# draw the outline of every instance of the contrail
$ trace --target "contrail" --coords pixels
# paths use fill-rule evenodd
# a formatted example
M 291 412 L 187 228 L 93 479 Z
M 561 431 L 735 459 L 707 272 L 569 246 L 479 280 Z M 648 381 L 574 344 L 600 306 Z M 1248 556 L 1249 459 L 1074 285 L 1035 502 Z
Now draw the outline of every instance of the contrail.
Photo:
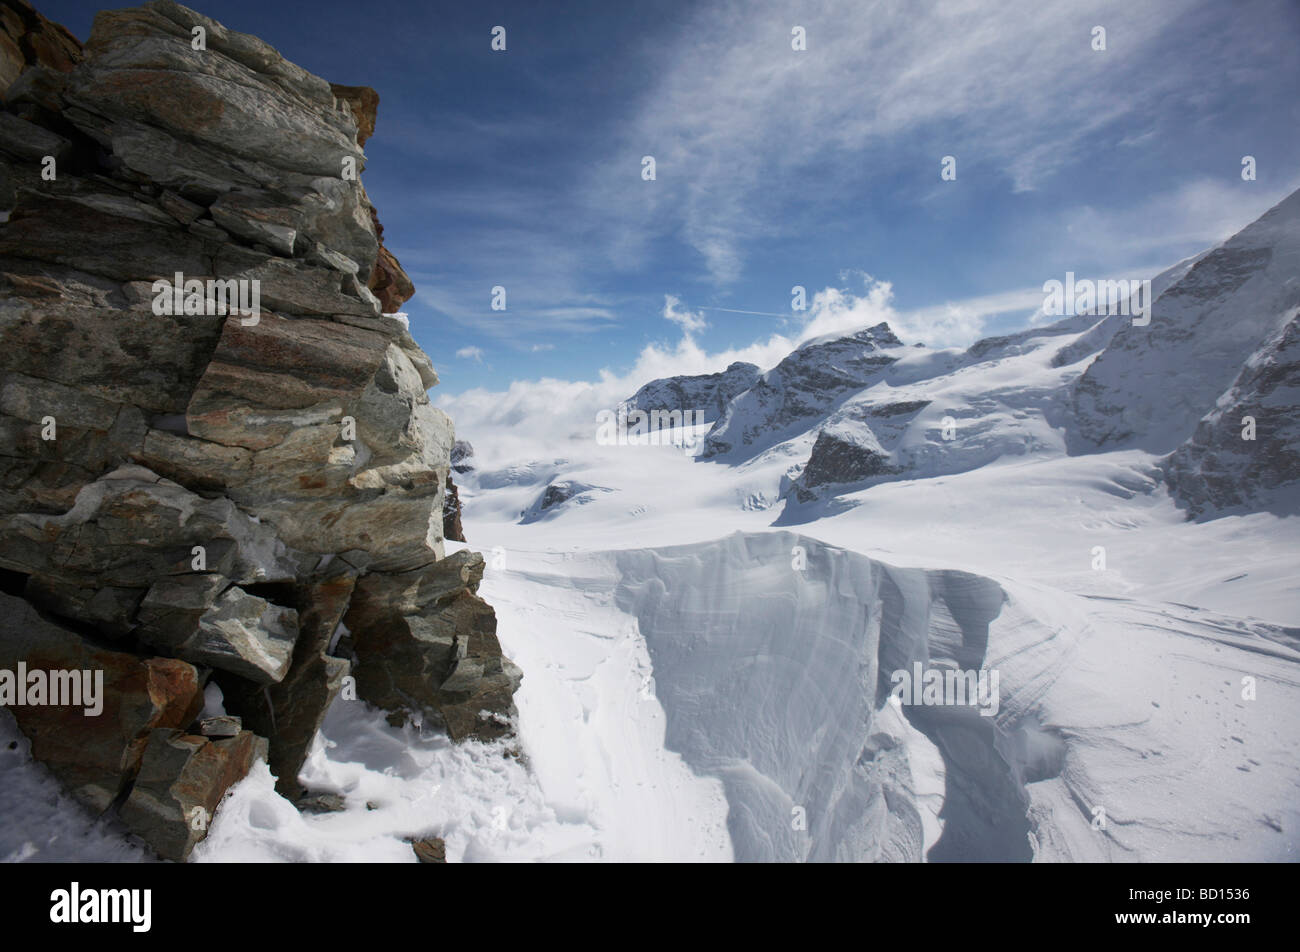
M 733 313 L 737 313 L 764 316 L 769 316 L 781 318 L 787 318 L 793 316 L 792 314 L 784 314 L 768 312 L 762 312 L 721 307 L 703 306 L 699 306 L 699 309 L 706 310 L 715 310 Z

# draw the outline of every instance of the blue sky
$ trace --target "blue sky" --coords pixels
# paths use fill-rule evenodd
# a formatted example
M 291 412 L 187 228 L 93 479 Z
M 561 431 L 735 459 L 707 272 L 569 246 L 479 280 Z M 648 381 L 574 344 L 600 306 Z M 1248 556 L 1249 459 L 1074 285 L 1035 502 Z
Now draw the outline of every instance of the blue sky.
M 1021 2 L 615 3 L 465 3 L 214 0 L 194 7 L 236 30 L 257 34 L 298 64 L 334 82 L 374 86 L 382 99 L 364 181 L 386 228 L 386 241 L 418 285 L 408 310 L 414 335 L 435 360 L 445 395 L 546 377 L 590 381 L 603 369 L 626 374 L 648 345 L 689 339 L 702 355 L 738 350 L 778 333 L 796 337 L 805 315 L 791 314 L 791 286 L 864 292 L 864 274 L 889 283 L 901 337 L 943 346 L 1021 326 L 1041 299 L 1042 282 L 1071 270 L 1082 276 L 1146 276 L 1232 233 L 1300 184 L 1300 4 L 1293 0 Z M 85 40 L 98 4 L 52 0 L 37 7 Z M 489 309 L 494 285 L 506 287 L 507 311 Z M 1243 155 L 1257 159 L 1257 181 L 1241 181 Z M 489 48 L 494 25 L 506 27 L 506 52 Z M 958 178 L 941 182 L 940 161 L 954 155 Z M 806 30 L 807 50 L 791 50 L 791 28 Z M 656 158 L 656 181 L 640 176 L 643 155 Z M 1106 51 L 1094 51 L 1091 30 L 1106 27 Z

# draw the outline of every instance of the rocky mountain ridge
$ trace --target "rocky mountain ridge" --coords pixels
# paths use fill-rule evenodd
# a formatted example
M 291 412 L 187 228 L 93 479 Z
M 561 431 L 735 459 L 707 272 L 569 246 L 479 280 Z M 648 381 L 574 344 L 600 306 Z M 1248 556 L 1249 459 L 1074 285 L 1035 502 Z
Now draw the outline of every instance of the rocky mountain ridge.
M 1291 423 L 1296 403 L 1294 329 L 1300 302 L 1300 195 L 1298 191 L 1220 245 L 1179 263 L 1151 279 L 1151 324 L 1135 324 L 1128 314 L 1081 313 L 1014 333 L 982 339 L 963 351 L 905 351 L 886 324 L 804 344 L 729 400 L 707 436 L 701 459 L 739 466 L 765 459 L 791 459 L 777 494 L 788 504 L 781 523 L 807 522 L 843 496 L 885 481 L 926 478 L 964 472 L 1005 457 L 1044 452 L 1083 454 L 1138 447 L 1163 458 L 1158 469 L 1177 504 L 1199 519 L 1230 511 L 1300 512 L 1300 439 Z M 642 387 L 632 401 L 681 412 L 708 406 L 720 395 L 700 387 L 714 376 L 657 379 Z M 1253 412 L 1259 435 L 1244 426 Z

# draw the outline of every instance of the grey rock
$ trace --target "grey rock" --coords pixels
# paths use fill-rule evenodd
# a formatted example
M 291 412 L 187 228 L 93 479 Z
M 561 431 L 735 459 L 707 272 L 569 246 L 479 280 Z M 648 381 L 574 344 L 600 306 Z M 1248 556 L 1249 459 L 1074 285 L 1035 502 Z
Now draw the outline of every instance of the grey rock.
M 27 121 L 11 113 L 0 113 L 0 149 L 19 160 L 40 165 L 45 156 L 51 156 L 60 162 L 66 157 L 71 146 L 70 141 L 59 135 Z
M 722 416 L 730 400 L 754 385 L 761 375 L 760 368 L 753 364 L 735 361 L 722 372 L 704 375 L 671 377 L 654 380 L 640 388 L 624 405 L 627 411 L 640 410 L 647 413 L 655 411 L 676 411 L 702 414 L 702 422 L 713 422 Z
M 314 814 L 341 812 L 346 811 L 346 799 L 338 794 L 323 793 L 305 796 L 295 802 L 295 806 L 303 813 Z
M 805 343 L 728 404 L 724 413 L 706 436 L 702 458 L 725 458 L 733 462 L 747 459 L 794 433 L 797 428 L 827 414 L 837 402 L 849 394 L 863 389 L 898 359 L 884 350 L 903 346 L 886 323 L 882 323 L 847 336 L 818 339 Z
M 507 734 L 514 711 L 512 696 L 523 675 L 503 654 L 496 636 L 496 613 L 475 593 L 484 568 L 481 556 L 463 550 L 424 568 L 402 573 L 372 573 L 360 579 L 344 622 L 353 637 L 357 662 L 355 672 L 359 697 L 388 710 L 417 714 L 446 729 L 454 739 L 475 736 L 486 739 Z
M 1193 519 L 1213 518 L 1235 512 L 1271 511 L 1279 515 L 1300 515 L 1300 420 L 1294 410 L 1300 391 L 1300 318 L 1292 318 L 1283 329 L 1249 359 L 1231 388 L 1217 402 L 1216 407 L 1200 421 L 1193 435 L 1162 464 L 1172 494 Z M 1249 428 L 1254 439 L 1244 438 Z
M 155 729 L 148 736 L 138 776 L 119 812 L 120 819 L 164 858 L 179 862 L 185 861 L 196 844 L 206 837 L 218 806 L 230 787 L 245 777 L 257 761 L 266 758 L 266 741 L 246 731 L 229 738 L 211 739 L 179 730 Z
M 200 619 L 195 637 L 177 648 L 178 656 L 234 673 L 257 685 L 280 681 L 288 670 L 298 632 L 298 616 L 295 609 L 278 606 L 233 586 L 221 594 Z
M 241 718 L 226 715 L 203 718 L 200 722 L 200 734 L 205 737 L 214 738 L 236 737 L 242 730 Z
M 459 474 L 466 473 L 475 470 L 475 464 L 471 461 L 475 455 L 473 446 L 467 440 L 455 440 L 449 456 L 452 470 Z
M 21 619 L 70 662 L 90 658 L 108 672 L 106 715 L 87 734 L 38 713 L 19 718 L 37 754 L 79 797 L 99 810 L 125 796 L 121 819 L 163 856 L 184 860 L 203 831 L 190 825 L 195 807 L 208 814 L 258 757 L 267 757 L 285 795 L 300 796 L 297 774 L 351 663 L 330 650 L 346 616 L 367 697 L 445 728 L 456 739 L 507 731 L 520 672 L 500 655 L 493 611 L 475 594 L 482 564 L 467 553 L 443 564 L 444 505 L 455 429 L 426 396 L 438 375 L 403 323 L 380 312 L 410 297 L 410 281 L 378 240 L 382 230 L 359 179 L 379 97 L 363 87 L 340 89 L 286 61 L 270 46 L 165 0 L 98 15 L 83 57 L 74 44 L 48 63 L 0 59 L 15 81 L 9 110 L 0 120 L 0 386 L 0 566 L 23 593 Z M 260 305 L 256 323 L 223 314 L 156 315 L 154 283 L 182 278 L 258 281 Z M 226 702 L 186 735 L 203 703 L 199 670 Z M 0 628 L 0 651 L 30 651 L 32 633 Z M 35 158 L 62 156 L 56 182 L 41 182 Z M 191 49 L 192 27 L 206 29 L 207 51 Z

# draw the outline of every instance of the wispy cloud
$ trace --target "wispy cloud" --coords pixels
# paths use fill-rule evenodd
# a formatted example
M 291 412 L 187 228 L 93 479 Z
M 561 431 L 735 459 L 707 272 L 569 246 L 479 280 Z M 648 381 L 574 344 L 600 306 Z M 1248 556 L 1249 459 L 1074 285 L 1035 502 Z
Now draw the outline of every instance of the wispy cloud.
M 1102 149 L 1145 162 L 1190 121 L 1211 121 L 1260 88 L 1296 74 L 1296 18 L 1288 0 L 1242 0 L 1228 15 L 1212 0 L 1174 0 L 1145 4 L 1124 0 L 819 0 L 795 7 L 777 0 L 726 0 L 678 8 L 647 30 L 644 41 L 615 40 L 619 61 L 645 80 L 621 85 L 614 99 L 596 97 L 580 118 L 566 107 L 572 88 L 548 101 L 558 113 L 491 112 L 385 129 L 409 151 L 455 167 L 454 186 L 433 175 L 403 195 L 403 202 L 451 240 L 403 246 L 395 229 L 388 237 L 417 285 L 416 319 L 444 318 L 472 340 L 491 339 L 503 352 L 534 353 L 537 342 L 607 331 L 654 313 L 657 296 L 670 288 L 724 304 L 751 274 L 758 249 L 780 252 L 783 240 L 833 257 L 839 237 L 892 224 L 889 214 L 925 219 L 951 214 L 952 183 L 939 183 L 939 158 L 956 155 L 960 183 L 974 182 L 984 201 L 1025 211 L 1013 227 L 996 221 L 999 237 L 1019 230 L 1064 260 L 1092 254 L 1095 267 L 1116 272 L 1169 263 L 1249 221 L 1281 194 L 1240 189 L 1170 165 L 1164 192 L 1134 201 L 1131 187 L 1109 195 L 1069 190 L 1074 174 Z M 942 343 L 969 342 L 1001 303 L 993 295 L 895 314 L 900 334 Z M 676 303 L 662 316 L 704 338 L 706 307 Z M 506 311 L 490 309 L 491 288 L 500 285 L 510 296 Z M 791 27 L 806 29 L 807 50 L 791 50 Z M 967 209 L 954 234 L 970 231 L 979 209 Z M 1106 27 L 1107 50 L 1094 51 L 1091 30 Z M 643 180 L 641 157 L 656 158 L 656 178 Z M 1068 198 L 1051 209 L 1055 188 Z M 871 207 L 879 194 L 889 211 Z
M 703 330 L 708 326 L 706 321 L 701 313 L 690 311 L 682 307 L 679 299 L 673 295 L 665 295 L 665 300 L 662 315 L 665 319 L 680 326 L 686 336 L 690 336 L 699 331 Z
M 977 0 L 863 4 L 860 0 L 827 0 L 793 11 L 787 4 L 740 2 L 705 6 L 681 32 L 637 113 L 622 130 L 622 149 L 601 166 L 585 191 L 593 206 L 613 213 L 619 226 L 612 253 L 633 259 L 662 234 L 677 234 L 695 248 L 717 284 L 728 285 L 741 275 L 749 243 L 780 231 L 792 205 L 822 202 L 831 208 L 848 186 L 900 170 L 899 143 L 906 143 L 916 172 L 914 190 L 919 202 L 937 178 L 941 155 L 957 154 L 960 169 L 977 168 L 1000 175 L 1007 193 L 1031 190 L 1102 143 L 1139 141 L 1126 122 L 1193 96 L 1211 73 L 1229 85 L 1246 82 L 1258 48 L 1234 42 L 1233 26 L 1197 32 L 1193 15 L 1203 0 L 1135 4 L 1128 0 L 1018 0 L 993 4 Z M 636 180 L 635 156 L 655 154 L 658 178 L 651 184 Z M 796 23 L 807 30 L 807 51 L 792 51 L 789 32 Z M 1107 27 L 1107 50 L 1092 49 L 1093 25 Z M 1167 37 L 1179 28 L 1186 43 L 1173 55 Z M 1253 31 L 1269 4 L 1257 4 L 1256 17 L 1241 16 Z
M 1082 260 L 1105 260 L 1112 268 L 1163 268 L 1186 256 L 1219 243 L 1249 224 L 1300 186 L 1300 170 L 1287 170 L 1287 178 L 1274 177 L 1274 184 L 1227 179 L 1194 178 L 1133 204 L 1111 207 L 1083 203 L 1062 209 L 1058 225 L 1051 235 L 1044 233 L 1041 239 L 1058 243 L 1058 255 L 1067 251 Z

